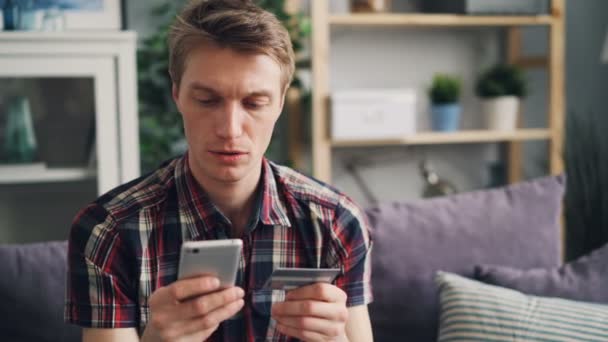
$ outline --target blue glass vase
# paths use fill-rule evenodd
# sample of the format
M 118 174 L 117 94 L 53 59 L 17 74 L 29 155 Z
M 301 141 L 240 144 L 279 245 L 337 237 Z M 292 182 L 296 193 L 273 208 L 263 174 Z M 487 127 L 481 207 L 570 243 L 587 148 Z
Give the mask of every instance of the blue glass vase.
M 28 99 L 23 96 L 18 96 L 9 100 L 7 108 L 7 118 L 5 140 L 5 153 L 6 161 L 10 163 L 30 163 L 36 160 L 37 154 L 37 146 L 30 107 Z
M 19 14 L 19 5 L 17 0 L 5 0 L 2 9 L 4 26 L 4 30 L 16 30 L 18 26 Z

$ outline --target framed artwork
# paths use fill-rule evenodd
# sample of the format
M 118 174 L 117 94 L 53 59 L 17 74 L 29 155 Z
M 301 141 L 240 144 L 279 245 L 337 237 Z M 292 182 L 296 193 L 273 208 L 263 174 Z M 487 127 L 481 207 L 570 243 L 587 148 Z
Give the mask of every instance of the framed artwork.
M 52 8 L 58 8 L 64 14 L 65 20 L 65 30 L 120 30 L 122 27 L 122 7 L 121 0 L 36 0 L 36 8 L 46 10 Z

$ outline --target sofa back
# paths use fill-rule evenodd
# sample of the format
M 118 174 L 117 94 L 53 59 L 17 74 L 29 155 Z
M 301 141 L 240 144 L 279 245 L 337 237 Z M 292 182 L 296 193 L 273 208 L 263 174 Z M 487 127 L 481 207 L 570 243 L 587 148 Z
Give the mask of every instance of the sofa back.
M 56 242 L 37 243 L 18 245 L 0 245 L 0 340 L 7 341 L 76 342 L 81 340 L 81 328 L 63 323 L 63 313 L 65 292 L 67 241 Z
M 561 242 L 560 211 L 564 189 L 564 176 L 543 178 L 503 188 L 473 192 L 435 199 L 380 205 L 366 210 L 373 230 L 372 269 L 372 281 L 374 301 L 369 307 L 376 341 L 435 341 L 438 327 L 438 300 L 434 280 L 435 271 L 442 270 L 473 278 L 475 264 L 497 264 L 525 268 L 559 266 L 561 259 Z

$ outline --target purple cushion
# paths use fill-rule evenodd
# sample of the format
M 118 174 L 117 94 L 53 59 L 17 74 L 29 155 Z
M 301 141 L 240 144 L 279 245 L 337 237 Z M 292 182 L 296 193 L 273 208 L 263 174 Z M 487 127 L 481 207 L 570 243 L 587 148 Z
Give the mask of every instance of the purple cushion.
M 573 300 L 600 303 L 608 303 L 608 244 L 589 254 L 558 268 L 537 268 L 526 270 L 505 266 L 481 265 L 476 267 L 475 274 L 476 279 L 489 284 L 509 288 L 532 295 L 550 297 L 556 297 Z
M 503 188 L 467 193 L 449 197 L 383 205 L 366 210 L 373 228 L 374 246 L 372 252 L 372 279 L 375 301 L 369 306 L 376 341 L 391 341 L 398 335 L 401 340 L 424 341 L 435 341 L 438 327 L 438 303 L 434 280 L 435 271 L 442 270 L 470 277 L 474 276 L 474 265 L 484 263 L 500 264 L 523 268 L 559 266 L 561 252 L 559 215 L 564 189 L 564 177 L 548 177 Z
M 0 245 L 0 340 L 7 341 L 55 341 L 68 342 L 81 340 L 81 329 L 64 323 L 63 316 L 65 289 L 67 241 L 53 242 L 16 245 Z

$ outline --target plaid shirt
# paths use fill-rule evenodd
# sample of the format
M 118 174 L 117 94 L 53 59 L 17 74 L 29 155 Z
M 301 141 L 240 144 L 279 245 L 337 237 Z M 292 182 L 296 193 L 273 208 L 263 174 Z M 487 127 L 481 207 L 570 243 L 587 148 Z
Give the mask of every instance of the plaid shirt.
M 153 173 L 112 190 L 81 211 L 75 219 L 70 233 L 65 313 L 66 322 L 94 328 L 113 328 L 136 327 L 141 336 L 151 314 L 147 299 L 158 288 L 173 283 L 177 278 L 177 268 L 182 241 L 224 239 L 230 234 L 230 222 L 212 203 L 191 174 L 186 156 L 168 162 Z M 285 167 L 279 166 L 264 159 L 262 177 L 257 194 L 253 220 L 243 235 L 243 249 L 236 283 L 246 291 L 244 308 L 232 318 L 222 323 L 210 341 L 287 341 L 294 340 L 280 334 L 270 316 L 271 303 L 285 299 L 283 291 L 264 289 L 263 285 L 275 267 L 342 268 L 335 284 L 348 294 L 347 307 L 368 304 L 372 299 L 370 280 L 370 256 L 371 242 L 367 222 L 362 212 L 350 199 L 331 188 Z

